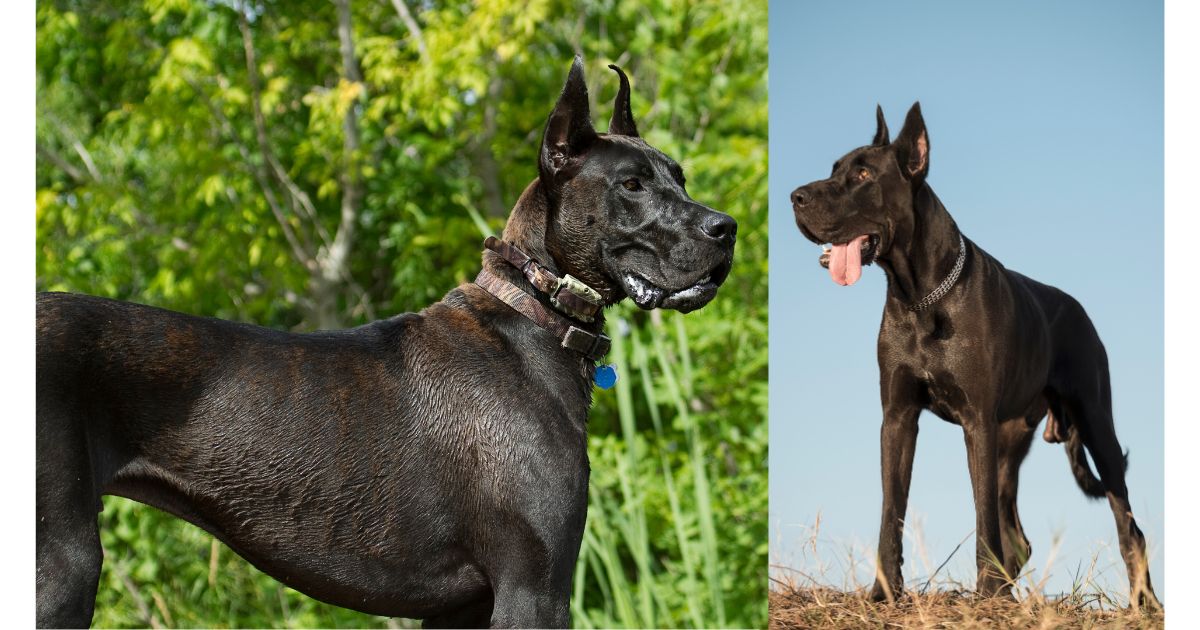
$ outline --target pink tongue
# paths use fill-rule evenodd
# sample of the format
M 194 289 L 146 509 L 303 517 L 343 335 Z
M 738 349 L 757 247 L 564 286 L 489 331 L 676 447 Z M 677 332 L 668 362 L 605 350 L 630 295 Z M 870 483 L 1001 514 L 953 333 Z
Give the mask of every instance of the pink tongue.
M 861 249 L 868 236 L 862 235 L 844 244 L 832 244 L 832 251 L 828 268 L 833 281 L 840 285 L 847 286 L 856 282 L 861 276 Z

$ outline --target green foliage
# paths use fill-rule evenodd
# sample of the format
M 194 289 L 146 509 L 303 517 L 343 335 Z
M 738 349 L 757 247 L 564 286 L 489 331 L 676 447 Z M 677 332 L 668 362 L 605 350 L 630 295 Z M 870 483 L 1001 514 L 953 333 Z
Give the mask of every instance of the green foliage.
M 620 63 L 633 79 L 633 111 L 646 140 L 683 162 L 694 198 L 733 215 L 740 224 L 733 273 L 714 302 L 696 313 L 644 312 L 623 303 L 608 318 L 621 380 L 611 392 L 597 392 L 589 426 L 592 480 L 588 525 L 576 573 L 572 621 L 578 627 L 753 627 L 766 625 L 767 466 L 766 1 L 494 0 L 438 6 L 408 2 L 421 37 L 408 29 L 390 1 L 352 3 L 354 58 L 362 81 L 347 73 L 339 47 L 337 6 L 325 0 L 251 4 L 245 22 L 257 63 L 248 68 L 237 2 L 66 0 L 37 6 L 37 280 L 39 289 L 79 291 L 282 328 L 307 330 L 321 324 L 319 304 L 330 299 L 341 326 L 421 308 L 478 270 L 481 235 L 499 232 L 509 208 L 536 173 L 537 141 L 576 50 L 584 54 L 597 127 L 603 131 L 618 84 L 606 64 Z M 263 575 L 199 529 L 144 506 L 108 497 L 101 517 L 106 555 L 95 624 L 105 626 L 381 626 L 390 622 L 310 600 Z M 320 282 L 331 243 L 344 233 L 347 198 L 352 210 L 352 240 L 337 283 Z M 346 137 L 350 118 L 358 132 L 357 144 Z M 361 171 L 361 194 L 353 194 L 355 169 Z M 255 103 L 262 110 L 262 134 L 255 126 Z

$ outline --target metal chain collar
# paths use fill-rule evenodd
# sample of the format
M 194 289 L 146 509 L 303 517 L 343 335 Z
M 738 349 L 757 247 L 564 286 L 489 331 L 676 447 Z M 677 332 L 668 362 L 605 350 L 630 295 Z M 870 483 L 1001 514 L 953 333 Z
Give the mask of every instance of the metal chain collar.
M 954 285 L 959 277 L 965 263 L 966 253 L 965 242 L 960 232 L 959 237 L 959 251 L 957 259 L 953 268 L 950 273 L 942 282 L 942 283 L 920 301 L 917 303 L 908 307 L 909 310 L 915 312 L 923 310 L 934 304 L 944 296 Z

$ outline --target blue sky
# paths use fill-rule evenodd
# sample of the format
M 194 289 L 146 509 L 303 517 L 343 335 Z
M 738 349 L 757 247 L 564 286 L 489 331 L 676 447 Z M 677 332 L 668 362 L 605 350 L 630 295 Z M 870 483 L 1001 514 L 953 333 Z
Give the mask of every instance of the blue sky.
M 894 138 L 912 101 L 920 100 L 930 136 L 930 183 L 966 235 L 1010 268 L 1065 290 L 1083 303 L 1105 343 L 1111 366 L 1117 436 L 1130 452 L 1129 487 L 1134 513 L 1151 546 L 1152 579 L 1164 602 L 1163 359 L 1163 6 L 1153 2 L 962 3 L 958 2 L 772 2 L 770 8 L 770 504 L 772 560 L 836 583 L 872 580 L 880 512 L 879 443 L 880 411 L 875 343 L 887 284 L 883 272 L 872 265 L 855 286 L 838 287 L 816 262 L 820 251 L 796 230 L 787 196 L 795 186 L 826 177 L 835 158 L 872 139 L 875 103 L 882 105 Z M 1049 592 L 1069 591 L 1074 574 L 1086 574 L 1095 555 L 1100 586 L 1128 592 L 1111 513 L 1105 501 L 1088 501 L 1075 486 L 1062 447 L 1037 440 L 1022 469 L 1019 511 L 1034 550 L 1030 564 Z M 941 574 L 974 584 L 974 514 L 961 429 L 926 413 L 921 418 L 905 542 L 905 579 L 924 578 L 968 538 Z M 1054 540 L 1060 541 L 1047 575 L 1047 560 Z M 809 541 L 819 520 L 815 554 Z

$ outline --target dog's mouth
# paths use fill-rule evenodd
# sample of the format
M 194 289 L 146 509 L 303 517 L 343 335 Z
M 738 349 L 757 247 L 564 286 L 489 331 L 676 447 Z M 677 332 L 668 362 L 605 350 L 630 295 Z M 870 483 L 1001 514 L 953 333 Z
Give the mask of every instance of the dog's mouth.
M 819 259 L 820 265 L 828 269 L 832 280 L 839 285 L 846 286 L 854 284 L 861 276 L 862 265 L 868 265 L 874 262 L 880 240 L 878 235 L 872 234 L 863 234 L 841 243 L 834 243 L 826 245 Z
M 704 275 L 689 285 L 678 289 L 668 289 L 657 285 L 638 273 L 631 271 L 627 271 L 619 275 L 626 293 L 641 309 L 667 308 L 686 313 L 702 307 L 714 298 L 718 289 L 728 275 L 731 265 L 729 261 L 723 261 Z

